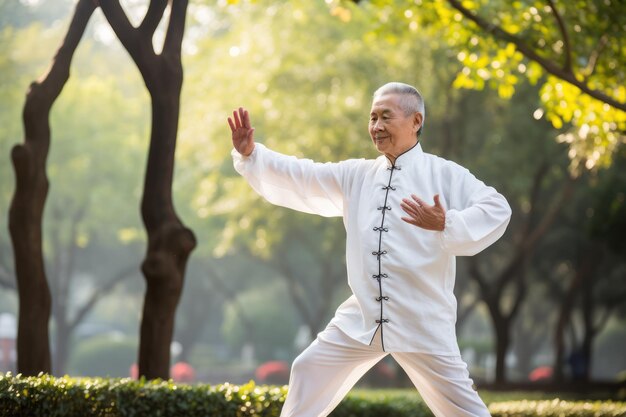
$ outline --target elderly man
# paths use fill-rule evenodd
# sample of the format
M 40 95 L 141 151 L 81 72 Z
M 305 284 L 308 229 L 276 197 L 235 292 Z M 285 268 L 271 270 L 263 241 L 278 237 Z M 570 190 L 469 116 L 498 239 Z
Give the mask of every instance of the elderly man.
M 274 204 L 323 216 L 343 216 L 347 237 L 347 278 L 353 294 L 339 307 L 329 325 L 295 361 L 292 367 L 288 394 L 281 416 L 312 417 L 327 416 L 365 372 L 390 353 L 408 375 L 434 414 L 439 417 L 490 416 L 489 411 L 473 388 L 466 365 L 461 358 L 455 335 L 456 301 L 453 292 L 455 277 L 455 257 L 474 255 L 493 243 L 503 234 L 510 219 L 511 211 L 504 197 L 476 178 L 466 168 L 423 151 L 420 142 L 425 113 L 423 100 L 419 92 L 410 85 L 393 82 L 382 86 L 374 94 L 369 123 L 369 132 L 374 145 L 382 155 L 375 160 L 357 159 L 324 164 L 279 154 L 255 142 L 248 113 L 241 107 L 228 120 L 232 133 L 234 166 L 259 195 Z

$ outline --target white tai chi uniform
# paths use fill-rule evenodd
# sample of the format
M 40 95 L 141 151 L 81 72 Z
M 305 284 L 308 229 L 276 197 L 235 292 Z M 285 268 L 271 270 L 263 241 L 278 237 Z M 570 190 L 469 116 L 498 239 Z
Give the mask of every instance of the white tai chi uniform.
M 356 159 L 333 163 L 320 163 L 279 154 L 258 143 L 248 158 L 232 150 L 235 168 L 261 196 L 273 204 L 324 216 L 342 216 L 347 234 L 346 256 L 348 282 L 353 294 L 339 306 L 327 329 L 296 360 L 293 367 L 289 391 L 282 416 L 312 417 L 327 416 L 363 373 L 390 352 L 407 373 L 437 416 L 489 416 L 487 409 L 474 391 L 456 341 L 455 326 L 457 305 L 453 292 L 455 277 L 455 256 L 474 255 L 493 243 L 503 234 L 510 219 L 511 210 L 504 197 L 477 179 L 466 169 L 455 163 L 423 152 L 420 143 L 398 156 L 393 164 L 385 155 L 372 160 Z M 439 232 L 425 230 L 400 220 L 404 213 L 399 203 L 413 194 L 426 200 L 437 194 L 446 210 L 445 229 Z

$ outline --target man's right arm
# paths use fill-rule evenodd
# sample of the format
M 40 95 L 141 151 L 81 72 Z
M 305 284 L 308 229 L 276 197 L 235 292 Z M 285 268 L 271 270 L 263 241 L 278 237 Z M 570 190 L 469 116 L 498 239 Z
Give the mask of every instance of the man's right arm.
M 235 169 L 244 177 L 255 191 L 271 203 L 307 213 L 318 214 L 326 217 L 343 216 L 343 210 L 346 178 L 350 175 L 351 167 L 356 161 L 346 161 L 338 163 L 319 163 L 306 159 L 302 159 L 278 153 L 267 148 L 262 144 L 257 143 L 252 153 L 247 158 L 234 149 L 232 152 Z
M 307 159 L 300 159 L 275 152 L 260 144 L 254 142 L 254 129 L 251 125 L 249 113 L 241 107 L 227 120 L 231 129 L 234 150 L 232 152 L 235 169 L 245 178 L 255 191 L 271 203 L 300 211 L 329 217 L 343 215 L 344 196 L 351 176 L 358 161 L 353 160 L 336 163 L 317 163 Z

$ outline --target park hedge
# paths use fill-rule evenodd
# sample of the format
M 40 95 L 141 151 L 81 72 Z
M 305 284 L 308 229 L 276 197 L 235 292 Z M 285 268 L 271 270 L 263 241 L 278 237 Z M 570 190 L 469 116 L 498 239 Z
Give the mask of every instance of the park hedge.
M 211 417 L 278 416 L 286 394 L 286 387 L 258 386 L 253 382 L 243 385 L 222 384 L 216 385 L 195 384 L 191 385 L 159 380 L 154 381 L 122 379 L 55 377 L 43 374 L 35 378 L 9 374 L 0 375 L 0 417 L 16 416 L 43 417 L 81 417 L 85 416 L 106 417 L 138 417 L 143 416 L 166 417 Z M 558 400 L 494 402 L 488 405 L 494 417 L 626 417 L 626 402 L 571 402 Z M 433 417 L 426 407 L 416 395 L 385 394 L 382 390 L 380 394 L 356 394 L 348 396 L 333 413 L 330 417 Z

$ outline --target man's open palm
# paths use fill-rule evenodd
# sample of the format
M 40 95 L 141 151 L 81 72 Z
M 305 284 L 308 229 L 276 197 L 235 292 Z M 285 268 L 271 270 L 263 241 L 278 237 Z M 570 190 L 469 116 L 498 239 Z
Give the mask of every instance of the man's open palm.
M 241 107 L 237 110 L 233 111 L 233 118 L 228 117 L 228 122 L 231 129 L 233 146 L 239 153 L 245 156 L 249 156 L 252 152 L 255 146 L 253 137 L 254 129 L 251 125 L 248 111 Z
M 427 230 L 439 231 L 443 231 L 445 227 L 445 210 L 440 201 L 439 195 L 434 195 L 434 205 L 429 205 L 415 195 L 411 195 L 412 199 L 406 198 L 402 200 L 401 207 L 407 213 L 409 217 L 402 217 L 402 220 L 408 223 Z

